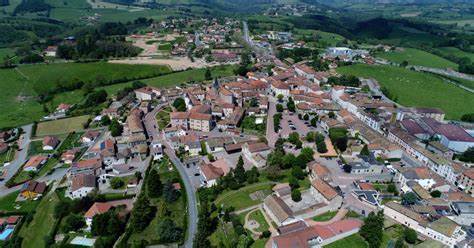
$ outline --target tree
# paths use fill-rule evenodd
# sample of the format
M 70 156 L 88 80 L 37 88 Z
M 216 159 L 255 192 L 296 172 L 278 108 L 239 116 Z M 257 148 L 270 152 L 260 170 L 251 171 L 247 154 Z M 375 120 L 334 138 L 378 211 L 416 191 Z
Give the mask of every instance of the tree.
M 283 101 L 284 96 L 282 94 L 278 94 L 277 97 L 278 101 L 281 102 Z
M 323 141 L 324 142 L 320 142 L 316 144 L 317 146 L 317 150 L 318 152 L 323 154 L 327 152 L 328 152 L 327 147 L 325 142 Z
M 305 178 L 305 174 L 300 166 L 293 166 L 291 170 L 291 175 L 300 180 L 303 180 Z
M 299 188 L 299 184 L 298 179 L 293 176 L 290 176 L 288 180 L 290 181 L 288 181 L 289 183 L 289 187 L 290 185 L 291 189 L 295 189 Z
M 298 202 L 302 200 L 301 195 L 301 191 L 300 193 L 299 189 L 295 188 L 293 188 L 291 192 L 291 197 L 294 202 Z
M 154 198 L 161 196 L 162 192 L 162 186 L 163 188 L 159 175 L 155 169 L 151 169 L 146 179 L 147 181 L 147 192 L 149 197 Z
M 302 159 L 305 164 L 314 160 L 313 154 L 314 156 L 314 151 L 313 149 L 309 147 L 304 147 L 306 148 L 303 148 L 298 156 L 301 160 Z
M 405 228 L 404 233 L 404 237 L 406 242 L 410 244 L 415 244 L 417 240 L 417 232 L 410 228 Z
M 137 200 L 135 201 L 133 210 L 131 214 L 130 221 L 130 226 L 134 232 L 138 232 L 142 231 L 148 226 L 150 222 L 153 218 L 155 214 L 156 210 L 153 206 L 151 206 L 149 201 L 147 197 L 143 194 L 140 194 Z
M 465 162 L 474 163 L 474 146 L 472 147 L 470 147 L 459 156 L 459 160 L 460 160 Z
M 430 195 L 435 198 L 440 198 L 442 194 L 439 190 L 435 190 L 431 192 Z
M 205 80 L 211 80 L 212 78 L 211 70 L 208 68 L 206 68 L 205 75 Z
M 125 182 L 119 177 L 115 177 L 110 180 L 110 185 L 112 189 L 118 189 L 124 186 L 125 184 Z
M 343 167 L 344 172 L 349 173 L 351 173 L 352 169 L 352 166 L 349 164 L 344 164 Z
M 312 127 L 317 127 L 317 124 L 318 118 L 315 118 L 315 117 L 311 119 L 310 123 Z
M 392 193 L 396 196 L 398 195 L 398 191 L 394 183 L 389 183 L 391 184 L 388 184 L 387 188 L 387 192 Z
M 175 99 L 172 104 L 172 105 L 177 111 L 182 112 L 186 111 L 186 104 L 183 98 L 180 97 L 180 98 Z
M 174 202 L 179 198 L 180 194 L 180 192 L 175 189 L 172 182 L 166 182 L 163 187 L 163 196 L 166 202 L 170 203 Z
M 281 160 L 281 163 L 279 164 L 282 170 L 283 169 L 287 169 L 291 168 L 294 163 L 295 163 L 296 159 L 295 155 L 291 153 L 287 153 L 289 154 L 285 154 Z
M 408 61 L 404 60 L 404 62 L 403 60 L 401 64 L 400 62 L 400 67 L 404 67 L 408 66 L 409 62 L 408 64 Z
M 368 148 L 367 144 L 365 144 L 360 152 L 360 155 L 363 156 L 370 156 L 370 152 Z
M 84 217 L 79 214 L 70 214 L 65 218 L 64 223 L 64 224 L 62 227 L 62 231 L 66 233 L 70 232 L 71 231 L 76 231 L 85 226 L 86 222 L 85 224 Z
M 256 167 L 252 167 L 250 170 L 246 171 L 247 184 L 248 183 L 250 184 L 258 182 L 259 178 L 258 180 L 260 174 L 257 168 Z
M 344 152 L 347 148 L 348 137 L 347 136 L 348 131 L 344 128 L 330 128 L 329 131 L 329 136 L 331 140 L 332 143 L 342 152 Z
M 314 142 L 316 137 L 316 133 L 311 131 L 307 133 L 306 136 L 306 141 L 309 142 Z
M 403 194 L 402 199 L 403 206 L 404 205 L 414 205 L 416 203 L 417 199 L 416 194 L 412 192 L 410 192 Z
M 283 109 L 284 109 L 282 104 L 276 104 L 276 108 L 277 112 L 281 113 L 282 111 L 283 113 Z
M 292 144 L 296 145 L 299 140 L 300 142 L 300 138 L 298 132 L 293 132 L 289 134 L 288 138 L 288 142 L 292 143 Z
M 268 230 L 266 230 L 262 232 L 261 237 L 262 238 L 264 238 L 265 239 L 270 237 L 271 236 L 271 232 Z
M 376 212 L 378 213 L 371 212 L 368 216 L 364 221 L 364 223 L 360 229 L 360 235 L 366 240 L 369 245 L 369 248 L 379 248 L 382 242 L 383 235 L 384 219 L 383 211 Z
M 395 248 L 406 248 L 408 247 L 405 243 L 403 238 L 401 237 L 399 238 L 398 238 L 395 244 Z
M 105 115 L 101 117 L 100 124 L 102 126 L 106 126 L 110 125 L 111 121 L 109 117 L 106 115 Z
M 293 101 L 292 97 L 289 97 L 287 104 L 287 109 L 291 112 L 295 112 L 296 110 L 295 102 Z
M 183 238 L 183 231 L 181 228 L 177 227 L 175 223 L 170 219 L 166 218 L 164 219 L 158 223 L 157 228 L 157 232 L 159 240 L 164 243 L 171 243 L 176 242 Z
M 122 125 L 118 122 L 118 120 L 114 118 L 109 126 L 109 131 L 110 131 L 112 136 L 115 137 L 122 135 L 123 129 Z
M 303 117 L 304 120 L 307 121 L 309 120 L 309 115 L 307 114 L 306 113 Z
M 336 118 L 335 117 L 335 113 L 332 111 L 331 110 L 328 114 L 328 117 L 332 119 Z
M 239 184 L 241 184 L 245 182 L 247 180 L 244 167 L 243 168 L 244 162 L 242 156 L 240 156 L 235 169 L 234 172 L 234 176 Z
M 461 116 L 461 121 L 467 122 L 474 123 L 474 113 L 468 113 L 470 114 L 465 114 Z

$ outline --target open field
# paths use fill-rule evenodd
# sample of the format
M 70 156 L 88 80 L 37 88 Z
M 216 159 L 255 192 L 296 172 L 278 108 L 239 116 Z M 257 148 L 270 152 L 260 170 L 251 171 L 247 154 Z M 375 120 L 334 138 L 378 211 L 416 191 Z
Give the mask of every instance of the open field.
M 255 231 L 260 232 L 261 232 L 265 231 L 269 229 L 269 226 L 265 219 L 262 212 L 260 210 L 256 210 L 249 215 L 249 220 L 254 220 L 259 223 L 259 227 L 255 229 Z
M 457 69 L 457 64 L 438 56 L 418 49 L 410 48 L 403 48 L 403 51 L 392 51 L 380 53 L 376 54 L 376 56 L 398 63 L 402 63 L 403 61 L 407 61 L 409 65 L 417 65 L 436 68 L 443 68 L 441 69 L 450 68 Z
M 224 205 L 226 207 L 233 207 L 237 210 L 252 206 L 261 203 L 264 199 L 258 200 L 254 200 L 250 198 L 250 194 L 258 191 L 262 191 L 268 195 L 271 191 L 273 184 L 265 183 L 257 183 L 257 184 L 246 186 L 242 188 L 237 190 L 224 193 L 217 198 L 215 202 L 216 206 Z
M 301 38 L 304 36 L 308 36 L 316 38 L 316 39 L 313 43 L 319 47 L 337 46 L 337 44 L 345 40 L 345 37 L 342 36 L 338 34 L 326 32 L 318 30 L 302 29 L 296 29 L 294 35 L 297 37 Z
M 75 63 L 49 64 L 21 66 L 15 69 L 6 69 L 0 70 L 0 77 L 3 81 L 0 85 L 0 92 L 2 92 L 2 98 L 0 101 L 0 127 L 10 127 L 30 123 L 35 120 L 37 120 L 45 114 L 41 105 L 37 101 L 38 93 L 47 91 L 56 86 L 57 82 L 71 83 L 80 81 L 87 82 L 94 82 L 99 81 L 103 82 L 118 81 L 130 81 L 136 78 L 152 77 L 161 74 L 170 72 L 169 67 L 146 65 L 120 65 L 100 62 L 83 64 Z M 75 95 L 76 99 L 82 100 L 82 92 Z M 65 97 L 63 102 L 70 103 L 69 98 Z
M 440 108 L 446 112 L 446 118 L 458 120 L 464 114 L 472 112 L 472 106 L 474 106 L 474 95 L 460 88 L 445 82 L 439 77 L 430 74 L 412 71 L 403 68 L 388 66 L 373 66 L 362 64 L 355 65 L 338 68 L 338 72 L 342 74 L 351 74 L 360 77 L 376 79 L 382 87 L 386 87 L 397 99 L 397 102 L 405 106 L 414 107 L 433 107 Z
M 88 120 L 89 116 L 77 116 L 79 117 L 74 117 L 62 119 L 51 121 L 42 122 L 38 123 L 36 132 L 36 136 L 58 135 L 63 134 L 69 133 L 75 131 L 80 131 L 84 129 L 83 124 Z
M 442 48 L 437 48 L 437 50 L 446 56 L 455 56 L 459 58 L 467 57 L 468 58 L 472 61 L 474 61 L 474 53 L 466 52 L 455 47 L 440 47 Z
M 53 227 L 55 222 L 54 215 L 54 209 L 55 205 L 59 202 L 59 197 L 55 194 L 57 193 L 53 193 L 48 195 L 43 198 L 38 206 L 35 214 L 32 221 L 28 225 L 24 225 L 20 231 L 19 234 L 23 239 L 22 247 L 28 248 L 41 247 L 45 247 L 45 242 L 44 237 L 49 234 Z

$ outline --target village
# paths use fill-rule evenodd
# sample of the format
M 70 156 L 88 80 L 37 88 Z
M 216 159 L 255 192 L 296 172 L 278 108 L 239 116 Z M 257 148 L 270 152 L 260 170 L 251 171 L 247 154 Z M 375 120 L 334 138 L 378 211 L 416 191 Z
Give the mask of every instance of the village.
M 190 57 L 200 59 L 202 68 L 220 64 L 240 64 L 249 59 L 256 69 L 237 76 L 209 78 L 210 83 L 192 82 L 179 86 L 160 88 L 140 84 L 124 97 L 114 99 L 97 115 L 81 124 L 80 132 L 73 130 L 67 135 L 38 135 L 44 121 L 31 126 L 29 130 L 13 129 L 0 133 L 0 151 L 9 153 L 11 149 L 17 149 L 16 160 L 6 163 L 2 169 L 1 196 L 16 192 L 15 203 L 19 209 L 27 202 L 37 201 L 54 191 L 61 192 L 62 201 L 89 202 L 88 207 L 79 214 L 78 227 L 59 231 L 53 238 L 55 242 L 91 246 L 98 240 L 96 226 L 97 216 L 116 210 L 119 216 L 131 215 L 145 189 L 150 190 L 149 175 L 155 171 L 177 172 L 180 177 L 167 180 L 159 176 L 170 193 L 187 195 L 188 226 L 196 224 L 198 204 L 196 198 L 203 192 L 213 196 L 213 204 L 224 212 L 244 215 L 242 224 L 256 240 L 264 238 L 267 247 L 320 247 L 342 240 L 360 232 L 364 218 L 383 209 L 386 230 L 410 228 L 417 233 L 414 243 L 434 242 L 442 247 L 468 247 L 474 235 L 474 169 L 471 164 L 453 158 L 474 147 L 474 127 L 446 121 L 442 109 L 421 107 L 404 107 L 388 98 L 375 79 L 342 76 L 334 70 L 342 63 L 355 62 L 372 64 L 377 62 L 367 50 L 344 47 L 328 47 L 321 56 L 321 63 L 328 65 L 326 70 L 316 70 L 307 61 L 281 60 L 269 53 L 244 59 L 244 48 L 229 37 L 235 32 L 240 32 L 239 23 L 229 19 L 223 24 L 205 21 L 206 29 L 158 38 L 155 34 L 133 35 L 128 39 L 143 48 L 143 56 L 150 60 L 165 55 L 155 48 L 166 46 L 166 56 L 178 56 L 188 59 L 188 43 L 196 45 Z M 282 48 L 290 50 L 305 46 L 303 42 L 294 41 L 290 32 L 268 32 L 251 45 L 266 51 L 271 45 L 269 41 L 278 40 Z M 25 216 L 14 215 L 0 218 L 0 240 L 8 240 L 15 231 L 18 223 Z M 44 118 L 53 122 L 65 120 L 72 105 L 61 103 L 53 114 Z M 173 30 L 179 23 L 162 21 L 160 28 Z

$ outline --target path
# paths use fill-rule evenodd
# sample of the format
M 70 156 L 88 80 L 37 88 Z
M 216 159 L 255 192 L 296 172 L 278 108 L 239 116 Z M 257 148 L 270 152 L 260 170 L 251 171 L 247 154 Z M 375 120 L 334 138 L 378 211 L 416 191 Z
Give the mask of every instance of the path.
M 315 226 L 328 225 L 340 220 L 342 220 L 345 216 L 347 214 L 348 210 L 344 208 L 341 208 L 337 213 L 331 220 L 325 221 L 316 221 L 312 220 L 312 218 L 305 219 L 305 221 L 308 225 L 313 226 Z

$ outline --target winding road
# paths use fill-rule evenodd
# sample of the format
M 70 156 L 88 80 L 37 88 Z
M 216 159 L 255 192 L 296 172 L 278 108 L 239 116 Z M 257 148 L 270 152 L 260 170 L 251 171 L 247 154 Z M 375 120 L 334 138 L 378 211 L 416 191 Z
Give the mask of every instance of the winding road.
M 157 129 L 156 125 L 156 115 L 161 109 L 168 104 L 160 104 L 152 111 L 147 114 L 144 119 L 145 127 L 149 136 L 153 141 L 157 141 L 164 145 L 165 147 L 164 151 L 169 158 L 173 163 L 179 172 L 185 187 L 186 193 L 187 194 L 188 222 L 187 238 L 184 244 L 184 247 L 191 248 L 193 247 L 193 240 L 195 235 L 197 231 L 198 213 L 197 201 L 196 192 L 194 187 L 191 181 L 187 175 L 185 169 L 185 165 L 176 157 L 175 152 L 172 147 L 167 141 L 162 133 Z

